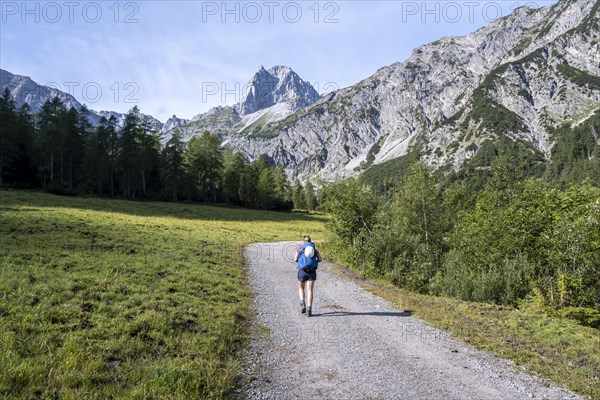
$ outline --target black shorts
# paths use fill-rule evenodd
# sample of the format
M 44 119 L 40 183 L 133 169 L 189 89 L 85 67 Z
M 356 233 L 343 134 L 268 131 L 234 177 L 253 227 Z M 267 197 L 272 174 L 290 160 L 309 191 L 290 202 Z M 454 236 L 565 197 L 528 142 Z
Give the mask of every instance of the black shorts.
M 306 272 L 298 267 L 298 281 L 300 282 L 311 281 L 315 281 L 317 278 L 317 274 L 316 270 L 312 272 Z

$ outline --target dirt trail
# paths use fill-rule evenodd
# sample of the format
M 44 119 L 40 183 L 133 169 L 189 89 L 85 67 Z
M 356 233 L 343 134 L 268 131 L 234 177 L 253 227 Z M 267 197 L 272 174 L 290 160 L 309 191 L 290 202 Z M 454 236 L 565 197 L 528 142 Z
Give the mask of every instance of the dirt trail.
M 296 284 L 296 268 L 292 258 L 297 242 L 254 244 L 246 249 L 250 281 L 255 293 L 255 303 L 257 314 L 257 332 L 252 341 L 247 359 L 249 367 L 246 373 L 251 383 L 246 385 L 244 398 L 255 399 L 456 399 L 581 399 L 577 395 L 559 388 L 540 378 L 524 373 L 511 362 L 494 356 L 452 339 L 447 333 L 431 327 L 422 321 L 394 308 L 390 303 L 364 290 L 355 284 L 329 272 L 329 265 L 323 262 L 319 267 L 312 318 L 308 318 L 300 313 Z

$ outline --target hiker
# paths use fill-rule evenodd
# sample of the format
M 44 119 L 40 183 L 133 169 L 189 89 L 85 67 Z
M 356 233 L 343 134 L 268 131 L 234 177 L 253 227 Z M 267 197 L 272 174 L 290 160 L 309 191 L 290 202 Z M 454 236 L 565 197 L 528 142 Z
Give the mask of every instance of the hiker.
M 323 261 L 321 257 L 310 237 L 308 235 L 304 237 L 304 241 L 302 245 L 298 247 L 294 259 L 294 261 L 298 263 L 298 282 L 300 302 L 301 309 L 301 313 L 306 313 L 309 318 L 312 314 L 312 309 L 314 289 L 314 284 L 316 280 L 318 263 Z M 306 302 L 305 299 L 305 287 L 306 289 Z

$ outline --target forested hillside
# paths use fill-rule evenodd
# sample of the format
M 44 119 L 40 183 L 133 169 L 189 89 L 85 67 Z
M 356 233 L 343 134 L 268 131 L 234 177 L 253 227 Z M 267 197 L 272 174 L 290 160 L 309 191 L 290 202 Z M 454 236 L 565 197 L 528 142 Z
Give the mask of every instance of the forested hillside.
M 58 97 L 46 101 L 38 113 L 32 114 L 27 103 L 17 110 L 9 91 L 5 90 L 0 100 L 0 185 L 25 188 L 40 188 L 57 194 L 89 194 L 103 196 L 116 196 L 129 199 L 159 199 L 173 201 L 197 201 L 284 210 L 293 208 L 315 209 L 316 198 L 312 187 L 289 182 L 282 166 L 272 165 L 264 155 L 250 164 L 241 153 L 222 148 L 219 136 L 208 131 L 185 142 L 177 129 L 163 145 L 159 132 L 142 118 L 138 108 L 134 107 L 126 116 L 122 128 L 118 128 L 117 119 L 102 117 L 97 127 L 91 127 L 85 108 L 79 111 L 73 107 L 68 109 Z
M 522 307 L 532 307 L 547 313 L 576 319 L 585 325 L 600 327 L 600 191 L 597 178 L 598 155 L 598 144 L 586 147 L 577 139 L 588 137 L 576 128 L 571 132 L 562 131 L 564 144 L 552 151 L 556 160 L 546 166 L 540 165 L 530 153 L 525 156 L 508 146 L 505 151 L 490 151 L 492 160 L 487 168 L 471 166 L 471 171 L 463 170 L 459 175 L 450 177 L 441 175 L 422 163 L 405 160 L 404 172 L 398 179 L 396 188 L 380 193 L 381 185 L 371 186 L 374 176 L 334 182 L 323 191 L 324 208 L 333 214 L 331 225 L 335 251 L 341 259 L 372 277 L 383 277 L 396 285 L 416 292 L 456 297 L 461 299 Z

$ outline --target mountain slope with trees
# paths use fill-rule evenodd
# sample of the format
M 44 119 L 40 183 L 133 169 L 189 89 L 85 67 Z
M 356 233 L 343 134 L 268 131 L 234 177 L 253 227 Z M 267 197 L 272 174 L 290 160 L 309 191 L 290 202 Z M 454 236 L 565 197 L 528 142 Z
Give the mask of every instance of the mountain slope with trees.
M 249 163 L 242 154 L 223 147 L 218 135 L 207 131 L 185 142 L 178 130 L 163 144 L 156 128 L 134 107 L 126 115 L 120 128 L 115 117 L 101 117 L 96 127 L 91 126 L 84 109 L 80 112 L 73 106 L 68 109 L 58 96 L 47 100 L 37 114 L 32 114 L 27 102 L 18 109 L 9 91 L 5 89 L 0 100 L 0 184 L 16 187 L 39 187 L 50 192 L 65 194 L 91 194 L 103 196 L 117 196 L 129 199 L 161 199 L 173 201 L 202 201 L 271 209 L 289 210 L 294 207 L 293 197 L 300 195 L 302 201 L 295 206 L 313 209 L 317 206 L 312 200 L 316 196 L 306 196 L 304 188 L 293 190 L 282 166 L 271 165 L 265 157 L 261 157 Z

